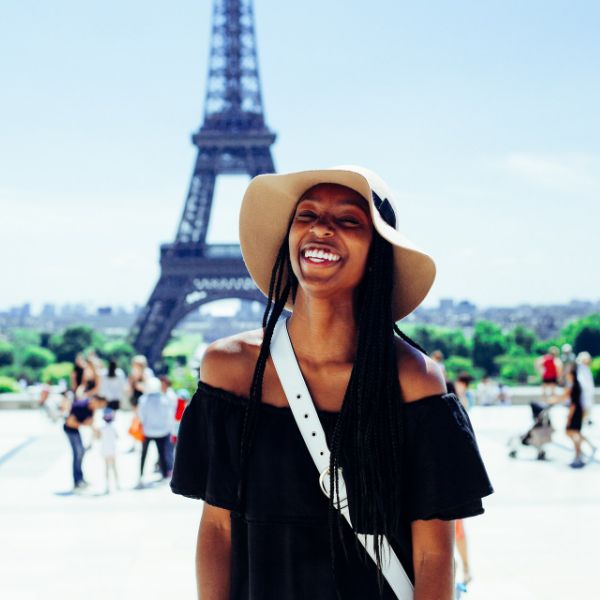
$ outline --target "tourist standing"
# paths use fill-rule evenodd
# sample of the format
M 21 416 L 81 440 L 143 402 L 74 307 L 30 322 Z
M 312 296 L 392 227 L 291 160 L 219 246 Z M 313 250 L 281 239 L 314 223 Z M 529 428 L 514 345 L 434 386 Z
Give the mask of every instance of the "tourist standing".
M 120 408 L 127 383 L 127 380 L 123 370 L 118 367 L 115 359 L 109 360 L 108 368 L 103 375 L 102 380 L 102 394 L 108 403 L 108 407 L 115 411 Z
M 535 366 L 540 374 L 542 381 L 542 400 L 550 399 L 555 393 L 557 384 L 562 374 L 562 364 L 559 358 L 559 348 L 553 345 L 546 354 L 536 360 Z
M 137 355 L 133 357 L 131 364 L 131 369 L 128 381 L 129 381 L 130 401 L 134 412 L 136 412 L 140 397 L 146 392 L 145 387 L 149 379 L 154 376 L 152 369 L 148 365 L 146 357 L 142 355 Z
M 565 387 L 566 383 L 566 374 L 570 369 L 572 365 L 576 365 L 576 356 L 572 348 L 571 344 L 566 343 L 561 346 L 560 362 L 562 366 L 561 373 L 559 377 L 559 384 Z
M 465 525 L 462 519 L 455 519 L 455 538 L 456 548 L 460 558 L 463 578 L 462 582 L 465 587 L 471 582 L 472 576 L 470 566 L 467 537 Z M 470 388 L 473 378 L 468 372 L 461 372 L 453 384 L 452 389 L 467 412 L 474 404 L 474 400 L 473 393 Z
M 485 375 L 478 384 L 476 392 L 477 404 L 483 406 L 487 406 L 496 404 L 498 397 L 498 387 L 488 375 Z
M 593 376 L 590 367 L 592 359 L 590 353 L 586 351 L 582 351 L 577 356 L 577 377 L 580 383 L 582 390 L 583 424 L 591 424 L 592 412 L 594 402 L 595 388 Z
M 181 420 L 183 416 L 185 409 L 189 403 L 191 398 L 189 391 L 183 388 L 177 391 L 177 403 L 175 413 L 175 418 L 171 438 L 172 445 L 176 445 Z
M 95 399 L 86 397 L 82 398 L 75 397 L 71 404 L 71 406 L 63 428 L 70 444 L 73 453 L 72 470 L 74 487 L 74 491 L 78 491 L 87 487 L 88 485 L 83 476 L 82 463 L 85 452 L 84 446 L 80 431 L 81 427 L 91 427 L 93 423 L 94 410 L 100 405 Z
M 81 384 L 78 389 L 77 394 L 80 397 L 86 397 L 90 398 L 100 393 L 101 380 L 101 376 L 97 360 L 95 354 L 89 354 L 84 360 L 85 363 L 82 376 Z
M 162 385 L 160 379 L 153 377 L 146 382 L 146 392 L 139 398 L 138 414 L 144 433 L 140 466 L 140 478 L 139 487 L 143 487 L 143 471 L 149 444 L 153 441 L 158 449 L 160 470 L 163 480 L 169 476 L 170 462 L 168 455 L 169 441 L 174 419 L 175 406 L 168 396 L 162 392 Z
M 454 383 L 454 390 L 464 408 L 468 411 L 475 403 L 474 395 L 470 388 L 473 378 L 468 372 L 461 372 L 458 376 Z
M 507 385 L 502 382 L 498 382 L 498 393 L 497 397 L 498 401 L 501 405 L 511 405 L 511 394 L 509 389 Z
M 82 353 L 78 353 L 75 358 L 73 363 L 73 367 L 70 378 L 71 382 L 71 390 L 75 395 L 82 384 L 83 380 L 83 375 L 86 364 L 84 357 Z
M 110 474 L 112 473 L 116 489 L 119 490 L 119 484 L 116 458 L 117 454 L 117 449 L 118 433 L 114 424 L 115 412 L 112 408 L 106 408 L 103 412 L 103 419 L 104 423 L 99 430 L 98 435 L 100 439 L 101 453 L 105 461 L 105 493 L 110 494 Z
M 171 386 L 171 381 L 169 377 L 165 375 L 161 375 L 159 379 L 161 383 L 161 391 L 168 399 L 173 409 L 173 419 L 171 425 L 171 430 L 167 440 L 167 449 L 166 453 L 167 457 L 167 462 L 168 472 L 172 471 L 174 454 L 174 443 L 172 439 L 173 431 L 176 426 L 176 422 L 175 422 L 177 410 L 178 398 L 176 393 Z M 159 472 L 161 470 L 159 460 L 155 466 L 155 472 Z
M 562 395 L 554 399 L 555 403 L 569 399 L 569 411 L 567 419 L 566 432 L 572 441 L 574 446 L 575 454 L 570 466 L 577 469 L 584 467 L 586 463 L 583 461 L 582 448 L 582 443 L 586 442 L 591 449 L 591 461 L 596 451 L 596 447 L 582 433 L 583 415 L 582 394 L 582 387 L 577 376 L 577 369 L 575 364 L 571 364 L 566 374 L 566 380 L 565 389 Z

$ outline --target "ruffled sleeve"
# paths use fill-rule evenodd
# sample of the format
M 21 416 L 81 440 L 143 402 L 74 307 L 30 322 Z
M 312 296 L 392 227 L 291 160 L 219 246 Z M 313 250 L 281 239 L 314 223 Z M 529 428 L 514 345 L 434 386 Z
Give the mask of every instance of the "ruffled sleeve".
M 171 486 L 172 492 L 191 498 L 202 499 L 212 505 L 234 511 L 238 509 L 238 487 L 240 475 L 240 436 L 244 412 L 241 402 L 234 395 L 200 382 L 196 392 L 182 417 L 175 450 L 175 458 Z
M 454 393 L 432 396 L 407 405 L 405 409 L 405 465 L 406 481 L 410 483 L 407 492 L 407 512 L 411 521 L 419 519 L 440 519 L 449 520 L 469 517 L 484 513 L 481 499 L 494 492 L 481 458 L 470 419 Z

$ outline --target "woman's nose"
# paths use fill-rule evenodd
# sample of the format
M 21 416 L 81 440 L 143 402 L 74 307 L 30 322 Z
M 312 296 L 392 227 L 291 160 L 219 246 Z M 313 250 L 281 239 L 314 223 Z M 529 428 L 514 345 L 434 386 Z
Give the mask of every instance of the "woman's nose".
M 310 229 L 311 232 L 320 237 L 329 237 L 335 234 L 329 220 L 318 219 L 320 220 L 315 221 Z

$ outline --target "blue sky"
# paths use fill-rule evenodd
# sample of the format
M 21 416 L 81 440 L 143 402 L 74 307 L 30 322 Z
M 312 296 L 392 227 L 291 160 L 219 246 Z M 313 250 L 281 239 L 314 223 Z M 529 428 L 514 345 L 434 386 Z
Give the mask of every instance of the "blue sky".
M 279 134 L 273 153 L 279 172 L 354 162 L 377 170 L 399 194 L 402 229 L 437 260 L 439 276 L 425 304 L 436 305 L 441 297 L 468 298 L 481 305 L 510 305 L 523 302 L 547 303 L 600 298 L 600 279 L 597 275 L 600 180 L 600 40 L 600 3 L 593 1 L 511 0 L 406 2 L 402 0 L 373 2 L 308 0 L 298 3 L 254 0 L 266 122 Z M 174 238 L 196 153 L 188 138 L 201 123 L 208 53 L 211 5 L 207 0 L 100 2 L 8 0 L 0 11 L 0 176 L 2 289 L 0 307 L 23 302 L 144 303 L 158 277 L 158 245 Z M 210 235 L 213 241 L 226 241 L 235 229 L 240 182 L 223 180 Z

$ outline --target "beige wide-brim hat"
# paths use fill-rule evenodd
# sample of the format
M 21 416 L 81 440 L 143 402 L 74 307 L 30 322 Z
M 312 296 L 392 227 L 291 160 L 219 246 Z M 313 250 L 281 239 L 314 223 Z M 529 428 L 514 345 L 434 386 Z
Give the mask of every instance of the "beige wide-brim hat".
M 329 183 L 343 185 L 358 192 L 367 200 L 375 230 L 394 247 L 394 282 L 392 302 L 392 314 L 395 320 L 399 320 L 410 313 L 424 300 L 435 279 L 436 268 L 433 259 L 397 229 L 400 220 L 392 192 L 381 178 L 368 169 L 356 166 L 340 166 L 332 168 L 283 174 L 259 175 L 251 180 L 245 193 L 240 210 L 240 242 L 243 259 L 249 272 L 259 289 L 267 296 L 274 264 L 296 204 L 304 193 L 317 184 Z M 291 296 L 285 308 L 293 310 Z

